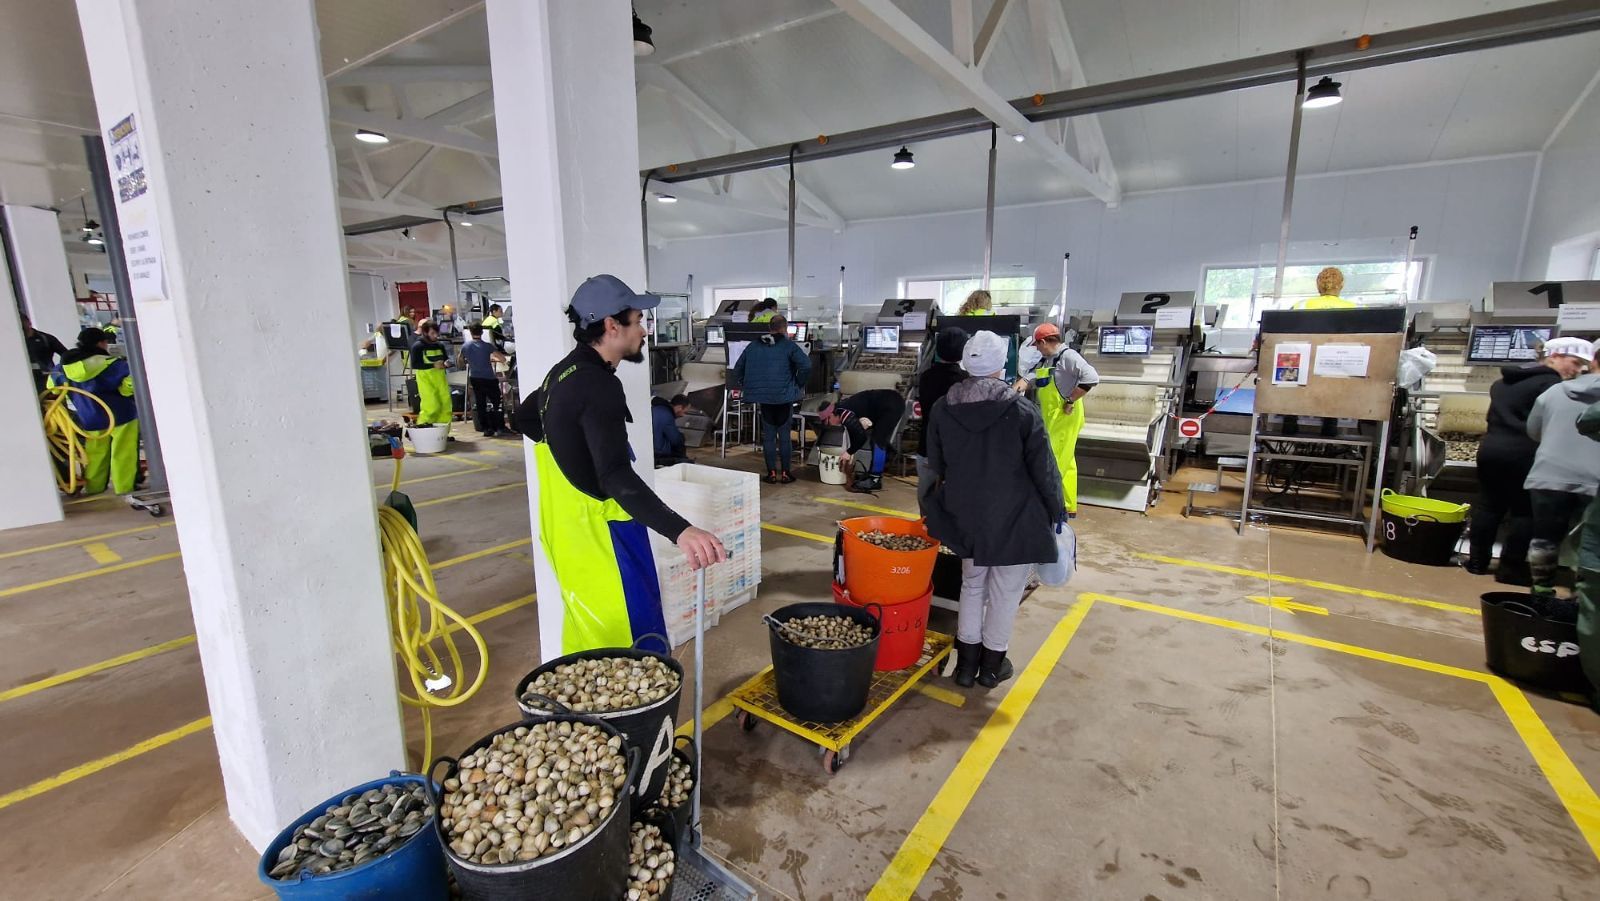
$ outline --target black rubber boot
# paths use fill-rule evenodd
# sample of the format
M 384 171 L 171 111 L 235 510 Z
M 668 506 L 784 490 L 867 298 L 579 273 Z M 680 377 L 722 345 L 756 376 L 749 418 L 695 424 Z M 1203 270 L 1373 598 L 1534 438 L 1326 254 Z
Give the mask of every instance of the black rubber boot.
M 1014 676 L 1014 670 L 1004 651 L 995 651 L 983 646 L 981 653 L 977 683 L 986 688 L 992 688 Z
M 980 643 L 968 643 L 957 640 L 956 646 L 957 663 L 953 678 L 957 685 L 964 688 L 972 687 L 978 672 L 980 659 L 983 650 Z

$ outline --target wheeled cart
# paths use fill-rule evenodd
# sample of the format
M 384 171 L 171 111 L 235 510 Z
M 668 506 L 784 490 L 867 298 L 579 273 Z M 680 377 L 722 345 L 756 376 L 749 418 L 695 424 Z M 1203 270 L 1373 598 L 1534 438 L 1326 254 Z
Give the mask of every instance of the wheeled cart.
M 827 724 L 796 720 L 779 705 L 773 668 L 769 666 L 736 689 L 730 696 L 742 731 L 754 730 L 758 719 L 767 721 L 816 745 L 821 753 L 824 769 L 831 774 L 836 773 L 850 755 L 851 742 L 866 728 L 950 655 L 954 644 L 953 636 L 928 630 L 925 637 L 921 656 L 914 666 L 900 671 L 874 672 L 866 706 L 858 716 L 842 722 Z

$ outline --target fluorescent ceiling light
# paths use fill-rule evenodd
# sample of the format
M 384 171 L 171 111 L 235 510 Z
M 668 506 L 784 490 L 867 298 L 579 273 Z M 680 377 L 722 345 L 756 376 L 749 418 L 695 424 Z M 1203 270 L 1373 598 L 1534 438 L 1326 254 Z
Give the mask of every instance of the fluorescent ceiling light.
M 385 134 L 365 129 L 358 129 L 355 134 L 356 140 L 373 144 L 383 144 L 388 143 L 390 139 Z
M 679 200 L 673 195 L 662 193 L 657 193 L 654 195 L 659 203 L 675 203 Z

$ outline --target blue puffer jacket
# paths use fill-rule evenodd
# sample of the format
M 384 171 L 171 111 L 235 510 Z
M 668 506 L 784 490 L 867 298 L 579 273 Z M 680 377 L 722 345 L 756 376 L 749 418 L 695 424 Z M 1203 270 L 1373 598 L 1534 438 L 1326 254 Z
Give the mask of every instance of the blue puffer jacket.
M 735 372 L 743 389 L 745 402 L 761 404 L 779 404 L 796 402 L 803 398 L 811 367 L 809 357 L 798 344 L 784 336 L 770 334 L 748 346 L 735 365 Z

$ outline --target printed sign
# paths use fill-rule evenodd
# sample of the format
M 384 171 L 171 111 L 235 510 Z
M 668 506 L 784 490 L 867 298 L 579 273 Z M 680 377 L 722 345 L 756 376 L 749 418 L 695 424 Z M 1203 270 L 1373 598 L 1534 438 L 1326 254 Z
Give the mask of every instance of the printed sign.
M 1272 385 L 1283 387 L 1294 387 L 1303 386 L 1309 383 L 1312 346 L 1308 343 L 1284 343 L 1276 346 L 1272 354 Z
M 1325 344 L 1317 349 L 1313 370 L 1315 375 L 1331 377 L 1363 377 L 1367 375 L 1371 349 L 1368 345 L 1350 344 Z
M 1178 422 L 1178 432 L 1181 437 L 1186 438 L 1197 438 L 1201 436 L 1202 432 L 1202 420 L 1198 418 L 1180 418 Z
M 112 180 L 115 191 L 120 234 L 133 302 L 163 301 L 167 299 L 161 238 L 152 198 L 148 194 L 150 185 L 135 117 L 131 114 L 114 124 L 107 134 L 107 146 Z
M 1559 307 L 1557 320 L 1563 334 L 1588 333 L 1600 332 L 1600 304 L 1582 304 L 1564 303 Z

